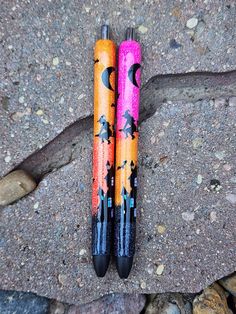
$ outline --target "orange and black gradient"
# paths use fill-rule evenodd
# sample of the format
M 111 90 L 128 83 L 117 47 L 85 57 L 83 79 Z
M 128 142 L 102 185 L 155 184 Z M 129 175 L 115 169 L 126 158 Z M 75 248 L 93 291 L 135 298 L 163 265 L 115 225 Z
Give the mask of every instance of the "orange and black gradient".
M 92 199 L 92 253 L 94 266 L 97 276 L 102 277 L 105 275 L 110 261 L 112 229 L 112 220 L 114 209 L 114 165 L 115 133 L 114 127 L 115 119 L 115 78 L 116 56 L 116 48 L 114 42 L 109 39 L 109 29 L 108 25 L 103 25 L 101 30 L 102 34 L 102 38 L 96 42 L 94 52 L 94 134 L 93 157 L 93 176 Z

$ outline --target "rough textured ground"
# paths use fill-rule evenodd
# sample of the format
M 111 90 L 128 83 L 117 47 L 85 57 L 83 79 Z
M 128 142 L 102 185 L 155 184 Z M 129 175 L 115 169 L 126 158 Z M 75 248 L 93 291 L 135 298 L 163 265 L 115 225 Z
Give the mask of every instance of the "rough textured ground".
M 236 98 L 227 99 L 204 100 L 193 103 L 163 103 L 153 116 L 142 123 L 140 128 L 139 211 L 137 237 L 137 250 L 133 269 L 128 280 L 120 280 L 112 264 L 105 278 L 101 279 L 96 278 L 90 258 L 90 214 L 91 158 L 92 130 L 88 131 L 80 141 L 75 160 L 58 170 L 44 177 L 35 192 L 11 206 L 5 207 L 1 212 L 1 267 L 2 273 L 1 288 L 6 289 L 28 290 L 69 303 L 81 303 L 90 301 L 104 294 L 115 292 L 140 293 L 162 292 L 167 291 L 196 292 L 216 280 L 234 271 L 236 254 L 235 228 L 236 188 L 235 166 L 236 140 L 235 134 Z
M 31 170 L 39 181 L 43 178 L 35 192 L 13 205 L 0 209 L 0 261 L 1 277 L 0 288 L 30 291 L 69 303 L 84 303 L 113 292 L 145 293 L 171 291 L 196 292 L 215 280 L 232 272 L 235 268 L 236 249 L 235 234 L 236 183 L 235 136 L 236 105 L 235 92 L 235 72 L 228 72 L 236 69 L 235 28 L 236 2 L 197 1 L 192 3 L 176 1 L 136 1 L 0 1 L 0 157 L 0 177 L 18 165 L 27 157 L 42 147 L 42 151 L 23 162 L 20 167 Z M 95 277 L 90 258 L 90 215 L 92 120 L 93 89 L 92 85 L 93 61 L 92 49 L 101 24 L 106 20 L 110 22 L 116 42 L 121 42 L 127 24 L 137 28 L 143 49 L 142 123 L 140 130 L 139 213 L 137 239 L 137 252 L 133 269 L 129 279 L 124 281 L 119 279 L 112 264 L 106 277 L 100 280 Z M 188 76 L 155 76 L 173 73 L 198 72 L 203 71 L 219 72 L 228 71 L 225 75 L 192 74 Z M 48 146 L 44 146 L 64 130 L 67 129 Z
M 143 83 L 147 82 L 153 76 L 158 74 L 191 72 L 198 71 L 211 71 L 216 72 L 234 70 L 236 53 L 235 44 L 236 7 L 234 1 L 220 2 L 212 1 L 198 1 L 194 2 L 174 1 L 150 1 L 110 1 L 106 0 L 86 1 L 39 1 L 35 0 L 27 1 L 6 1 L 0 0 L 0 6 L 0 122 L 1 128 L 0 147 L 1 151 L 0 160 L 0 175 L 4 175 L 29 155 L 49 142 L 65 128 L 77 119 L 92 114 L 92 100 L 93 46 L 96 37 L 99 33 L 100 25 L 106 21 L 110 23 L 115 41 L 119 43 L 123 38 L 125 28 L 129 25 L 136 27 L 143 47 Z M 189 23 L 192 18 L 197 18 L 197 24 Z

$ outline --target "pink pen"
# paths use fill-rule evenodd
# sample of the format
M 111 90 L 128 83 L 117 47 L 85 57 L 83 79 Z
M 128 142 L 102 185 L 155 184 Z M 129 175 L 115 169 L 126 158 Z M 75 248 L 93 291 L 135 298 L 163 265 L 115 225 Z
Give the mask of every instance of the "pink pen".
M 116 139 L 116 159 L 115 182 L 115 244 L 114 246 L 117 270 L 120 278 L 127 278 L 131 270 L 135 248 L 136 211 L 137 183 L 138 139 L 139 97 L 140 99 L 140 78 L 141 48 L 140 44 L 134 39 L 134 29 L 128 28 L 126 34 L 126 40 L 122 42 L 119 48 L 118 67 L 118 89 L 117 112 Z

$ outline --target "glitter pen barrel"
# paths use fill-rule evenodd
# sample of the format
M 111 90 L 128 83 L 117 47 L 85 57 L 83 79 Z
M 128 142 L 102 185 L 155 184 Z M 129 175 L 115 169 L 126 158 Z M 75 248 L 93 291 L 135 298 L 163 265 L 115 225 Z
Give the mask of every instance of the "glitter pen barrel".
M 118 87 L 116 136 L 116 158 L 115 181 L 115 236 L 114 253 L 116 260 L 116 266 L 120 278 L 128 278 L 132 266 L 135 250 L 136 216 L 137 180 L 138 144 L 138 130 L 139 108 L 140 86 L 140 79 L 141 73 L 140 69 L 141 57 L 141 45 L 135 40 L 134 29 L 128 28 L 126 34 L 126 40 L 122 42 L 119 48 L 118 67 Z
M 94 133 L 93 156 L 93 173 L 92 196 L 92 251 L 94 268 L 98 277 L 103 277 L 105 274 L 109 265 L 111 251 L 112 219 L 114 208 L 114 160 L 115 136 L 114 132 L 115 110 L 115 77 L 116 55 L 116 48 L 114 42 L 109 39 L 109 25 L 103 25 L 101 29 L 101 38 L 96 42 L 94 50 Z

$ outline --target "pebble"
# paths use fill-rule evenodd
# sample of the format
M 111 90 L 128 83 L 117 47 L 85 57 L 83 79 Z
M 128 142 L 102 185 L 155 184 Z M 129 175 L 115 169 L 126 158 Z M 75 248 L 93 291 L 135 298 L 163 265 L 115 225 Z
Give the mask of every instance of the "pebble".
M 44 114 L 43 110 L 40 109 L 36 111 L 36 113 L 38 116 L 42 116 Z
M 234 296 L 236 297 L 236 272 L 233 273 L 233 274 L 224 278 L 219 281 L 222 286 L 229 292 Z
M 197 177 L 197 181 L 196 179 L 197 184 L 201 185 L 199 184 L 201 184 L 203 179 L 202 175 L 199 174 Z
M 161 264 L 157 267 L 156 272 L 157 275 L 162 275 L 163 271 L 164 271 L 165 265 L 163 264 Z
M 36 183 L 31 176 L 28 175 L 25 171 L 21 170 L 16 170 L 7 175 L 0 180 L 0 205 L 7 205 L 21 198 L 26 195 L 32 191 L 36 188 Z
M 32 112 L 31 108 L 26 108 L 26 110 L 22 112 L 14 112 L 11 116 L 11 117 L 14 121 L 18 121 L 23 117 L 31 114 L 31 110 Z
M 58 57 L 54 57 L 52 61 L 53 65 L 56 66 L 59 64 L 59 58 Z
M 42 122 L 45 124 L 49 124 L 49 121 L 46 119 L 42 119 Z
M 195 149 L 201 146 L 202 146 L 202 139 L 201 138 L 197 138 L 193 140 L 192 143 L 193 148 Z
M 85 96 L 85 94 L 82 94 L 78 96 L 78 100 L 80 100 L 84 98 Z
M 138 31 L 143 34 L 145 34 L 148 30 L 148 28 L 143 25 L 141 25 L 138 27 Z
M 87 13 L 89 13 L 91 9 L 90 7 L 85 7 L 86 14 Z
M 204 290 L 199 296 L 195 297 L 194 301 L 193 302 L 193 314 L 230 314 L 230 311 L 228 307 L 226 297 L 223 289 L 216 283 L 213 284 L 213 285 L 205 289 Z
M 77 284 L 79 288 L 80 286 L 80 288 L 84 286 L 84 284 L 81 279 L 82 278 L 77 278 Z
M 186 25 L 189 29 L 195 28 L 196 27 L 198 23 L 198 19 L 195 17 L 190 18 L 187 22 Z
M 33 207 L 35 208 L 33 209 L 38 209 L 39 205 L 39 202 L 36 202 Z
M 217 216 L 215 211 L 212 211 L 210 214 L 210 222 L 212 223 L 216 221 L 217 220 Z
M 11 161 L 11 156 L 6 156 L 4 159 L 5 162 L 8 163 Z
M 166 227 L 162 225 L 158 225 L 156 228 L 158 233 L 161 234 L 162 234 L 166 231 Z
M 146 283 L 143 281 L 141 281 L 140 284 L 141 289 L 145 289 L 146 287 Z
M 182 215 L 183 220 L 188 221 L 193 221 L 194 219 L 195 214 L 192 212 L 183 212 Z
M 85 254 L 86 254 L 86 250 L 85 249 L 81 249 L 79 253 L 80 257 L 81 256 Z
M 65 285 L 67 280 L 67 276 L 63 274 L 59 274 L 58 276 L 58 280 L 61 285 Z
M 236 194 L 235 194 L 230 193 L 226 195 L 226 198 L 230 203 L 235 204 L 236 204 Z
M 19 99 L 19 103 L 23 104 L 24 102 L 24 96 L 20 96 Z
M 226 156 L 226 155 L 225 151 L 219 151 L 215 153 L 216 158 L 220 159 L 218 160 L 223 160 Z

